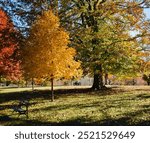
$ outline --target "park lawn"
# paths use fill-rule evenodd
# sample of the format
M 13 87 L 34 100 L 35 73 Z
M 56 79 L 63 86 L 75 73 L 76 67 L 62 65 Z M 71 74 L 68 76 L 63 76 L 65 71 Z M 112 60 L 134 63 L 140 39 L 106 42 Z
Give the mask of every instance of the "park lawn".
M 66 89 L 62 91 L 60 90 L 59 92 L 55 91 L 56 98 L 54 102 L 51 102 L 49 97 L 50 91 L 46 90 L 37 90 L 33 92 L 29 91 L 23 91 L 13 93 L 9 92 L 0 94 L 0 125 L 150 125 L 150 87 L 145 86 L 139 87 L 141 86 L 135 86 L 133 87 L 129 86 L 115 87 L 111 89 L 107 89 L 106 91 L 94 91 L 86 90 L 80 91 L 80 89 L 72 90 L 68 90 Z M 22 115 L 19 118 L 16 113 L 12 113 L 12 109 L 11 108 L 13 104 L 19 102 L 17 100 L 23 99 L 30 98 L 29 115 L 29 119 L 26 119 L 26 116 Z
M 0 94 L 7 93 L 13 93 L 25 91 L 32 91 L 32 88 L 30 87 L 24 87 L 20 88 L 14 87 L 9 88 L 11 87 L 0 87 Z M 74 89 L 78 88 L 76 89 L 83 88 L 88 88 L 91 86 L 54 86 L 54 89 L 71 89 L 73 87 Z M 35 86 L 34 89 L 37 90 L 48 90 L 52 87 L 47 86 L 39 87 L 40 86 Z

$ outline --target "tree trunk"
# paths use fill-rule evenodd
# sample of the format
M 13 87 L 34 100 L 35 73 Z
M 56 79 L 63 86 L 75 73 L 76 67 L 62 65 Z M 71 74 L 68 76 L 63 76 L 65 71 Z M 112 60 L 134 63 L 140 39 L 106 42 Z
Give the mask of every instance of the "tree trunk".
M 95 73 L 94 74 L 94 79 L 92 89 L 97 90 L 99 90 L 100 89 L 99 84 L 99 74 Z
M 33 77 L 31 82 L 32 86 L 32 92 L 34 89 L 34 81 Z
M 6 81 L 6 86 L 9 86 L 11 82 L 10 81 Z
M 25 87 L 28 87 L 28 82 L 29 81 L 25 80 Z
M 150 75 L 149 73 L 147 80 L 148 86 L 150 85 Z
M 103 78 L 102 69 L 102 65 L 97 65 L 94 71 L 94 79 L 92 89 L 97 90 L 99 90 L 103 88 L 104 87 L 103 82 Z
M 2 76 L 0 74 L 0 83 L 2 83 Z
M 132 85 L 135 85 L 136 83 L 135 79 L 132 80 Z
M 108 73 L 105 73 L 105 85 L 109 84 L 108 83 Z
M 53 77 L 51 80 L 51 100 L 53 103 L 54 99 L 54 95 L 53 82 Z
M 19 88 L 20 82 L 19 80 L 17 83 L 18 88 Z

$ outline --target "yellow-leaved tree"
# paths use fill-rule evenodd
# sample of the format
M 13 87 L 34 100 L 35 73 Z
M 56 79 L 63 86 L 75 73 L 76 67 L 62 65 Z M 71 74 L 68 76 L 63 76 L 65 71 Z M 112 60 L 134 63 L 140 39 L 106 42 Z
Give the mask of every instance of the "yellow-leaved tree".
M 32 25 L 29 37 L 25 40 L 25 45 L 22 51 L 22 66 L 24 71 L 27 76 L 33 79 L 34 78 L 46 78 L 50 80 L 51 82 L 51 98 L 52 102 L 54 100 L 53 87 L 53 83 L 54 79 L 67 79 L 80 77 L 82 75 L 82 71 L 80 65 L 80 61 L 75 61 L 75 58 L 76 52 L 74 48 L 68 46 L 69 42 L 70 43 L 69 39 L 69 35 L 64 29 L 60 27 L 59 18 L 53 14 L 51 10 L 42 13 L 42 15 L 38 17 L 34 24 Z

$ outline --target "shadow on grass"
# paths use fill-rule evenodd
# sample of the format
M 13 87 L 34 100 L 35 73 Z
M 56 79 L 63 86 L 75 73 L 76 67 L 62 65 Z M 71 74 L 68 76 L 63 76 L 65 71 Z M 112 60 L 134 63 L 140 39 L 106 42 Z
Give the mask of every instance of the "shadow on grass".
M 149 96 L 146 94 L 140 94 L 136 97 L 142 99 L 146 99 L 150 98 L 150 94 Z
M 1 116 L 0 114 L 0 122 L 1 122 L 4 121 L 2 122 L 6 121 L 10 121 L 14 120 L 7 115 L 2 114 Z
M 116 119 L 108 118 L 104 120 L 101 120 L 93 122 L 91 119 L 87 119 L 86 117 L 79 117 L 67 120 L 63 122 L 46 122 L 37 120 L 33 120 L 27 119 L 29 120 L 23 119 L 19 119 L 21 118 L 16 119 L 16 118 L 14 119 L 7 116 L 1 116 L 1 120 L 0 121 L 3 122 L 5 121 L 6 123 L 8 120 L 9 124 L 7 125 L 16 126 L 150 126 L 150 120 L 144 121 L 135 122 L 130 122 L 131 118 L 132 117 L 124 117 Z
M 33 99 L 37 98 L 50 99 L 51 93 L 51 91 L 49 90 L 43 90 L 45 91 L 38 90 L 34 90 L 36 91 L 31 92 L 33 91 L 27 91 L 11 93 L 6 93 L 0 94 L 0 103 L 16 100 L 24 100 L 28 99 L 29 100 L 35 98 Z M 94 96 L 95 94 L 102 95 L 111 95 L 115 93 L 115 91 L 110 88 L 104 89 L 106 90 L 94 91 L 90 88 L 85 88 L 87 89 L 62 89 L 56 90 L 54 91 L 55 97 L 55 99 L 57 99 L 61 97 L 62 98 L 68 96 L 72 95 L 70 94 L 75 94 L 84 93 L 92 95 L 92 91 Z
M 112 118 L 108 113 L 107 115 L 107 110 L 112 106 L 105 108 L 101 108 L 100 112 L 104 114 L 105 116 L 104 118 L 100 120 L 101 119 L 94 121 L 92 117 L 92 112 L 91 112 L 90 116 L 85 115 L 83 116 L 79 116 L 72 118 L 66 119 L 68 120 L 58 122 L 44 121 L 36 119 L 33 119 L 29 117 L 29 119 L 26 119 L 26 117 L 21 116 L 18 118 L 14 118 L 12 115 L 8 116 L 4 115 L 0 115 L 0 121 L 1 123 L 5 123 L 5 125 L 18 126 L 150 126 L 150 119 L 145 120 L 139 119 L 136 118 L 141 117 L 143 113 L 148 115 L 149 113 L 150 115 L 149 105 L 143 105 L 141 109 L 135 112 L 129 112 L 125 114 L 123 114 L 119 117 Z M 65 106 L 64 109 L 66 109 L 71 106 Z M 62 107 L 59 109 L 56 107 L 57 110 L 61 110 Z M 82 106 L 81 104 L 79 108 L 83 107 Z M 92 106 L 94 106 L 97 104 L 95 103 L 96 104 Z M 50 110 L 52 109 L 47 109 Z M 89 107 L 88 105 L 87 107 Z M 85 106 L 84 108 L 86 108 Z M 53 109 L 55 109 L 54 107 Z
M 124 117 L 112 118 L 106 114 L 108 108 L 114 107 L 115 108 L 125 106 L 120 102 L 123 100 L 145 100 L 150 98 L 150 96 L 146 94 L 141 94 L 137 95 L 132 98 L 127 99 L 121 98 L 114 100 L 110 100 L 110 106 L 105 107 L 100 109 L 100 112 L 102 112 L 106 115 L 104 119 L 103 120 L 99 120 L 93 121 L 93 119 L 91 119 L 85 116 L 81 116 L 79 117 L 73 118 L 60 122 L 51 122 L 38 120 L 38 119 L 34 120 L 29 118 L 27 121 L 27 119 L 23 117 L 15 118 L 11 116 L 4 115 L 4 114 L 0 115 L 0 122 L 4 123 L 5 121 L 5 124 L 17 126 L 17 125 L 28 126 L 32 125 L 33 126 L 48 126 L 46 125 L 55 126 L 84 126 L 94 126 L 92 125 L 99 126 L 126 126 L 131 125 L 146 126 L 150 126 L 150 120 L 145 120 L 147 121 L 141 120 L 137 120 L 135 123 L 132 119 L 137 116 L 140 116 L 142 112 L 143 113 L 150 114 L 149 111 L 150 105 L 143 105 L 139 111 L 135 112 L 130 112 L 124 115 L 121 115 Z M 43 100 L 46 99 L 50 99 L 49 94 L 50 96 L 50 92 L 51 91 L 48 90 L 44 91 L 25 92 L 11 93 L 5 93 L 0 95 L 0 103 L 16 100 L 27 99 L 43 98 Z M 68 96 L 72 95 L 71 94 L 86 93 L 85 96 L 88 94 L 92 95 L 97 96 L 113 95 L 116 92 L 111 89 L 107 89 L 106 91 L 91 91 L 91 89 L 67 89 L 63 90 L 57 90 L 55 91 L 56 99 L 61 98 Z M 78 104 L 73 105 L 71 104 L 59 106 L 52 106 L 41 109 L 43 110 L 62 110 L 74 107 L 81 108 L 79 109 L 93 107 L 98 107 L 102 104 L 99 102 L 95 101 L 94 103 L 88 104 L 84 103 Z M 0 108 L 1 110 L 12 107 L 10 105 L 1 105 Z M 115 102 L 119 102 L 120 103 L 115 103 Z

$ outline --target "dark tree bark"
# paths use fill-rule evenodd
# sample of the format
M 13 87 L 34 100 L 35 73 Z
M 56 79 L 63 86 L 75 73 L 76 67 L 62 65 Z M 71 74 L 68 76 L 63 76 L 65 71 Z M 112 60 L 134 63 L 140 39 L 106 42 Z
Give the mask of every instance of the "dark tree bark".
M 32 86 L 32 92 L 34 89 L 34 81 L 33 77 L 31 82 Z
M 54 92 L 53 85 L 53 81 L 54 81 L 52 77 L 51 82 L 51 100 L 53 103 L 54 99 Z
M 18 81 L 17 83 L 18 89 L 20 85 L 20 81 Z
M 28 87 L 28 82 L 29 81 L 25 80 L 25 87 Z
M 135 85 L 136 83 L 135 79 L 132 80 L 132 85 Z
M 0 83 L 2 83 L 2 76 L 0 74 Z
M 105 85 L 109 84 L 108 83 L 108 75 L 109 74 L 105 73 Z
M 143 78 L 143 80 L 147 82 L 147 85 L 150 85 L 150 74 L 148 75 L 144 74 L 142 78 Z
M 104 88 L 103 77 L 102 69 L 102 65 L 97 65 L 95 69 L 94 70 L 94 79 L 92 89 L 95 90 L 99 90 Z
M 98 89 L 97 90 L 101 89 L 99 87 L 99 74 L 94 73 L 96 74 L 94 74 L 94 79 L 92 89 L 94 90 Z

